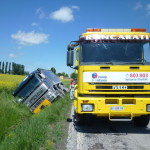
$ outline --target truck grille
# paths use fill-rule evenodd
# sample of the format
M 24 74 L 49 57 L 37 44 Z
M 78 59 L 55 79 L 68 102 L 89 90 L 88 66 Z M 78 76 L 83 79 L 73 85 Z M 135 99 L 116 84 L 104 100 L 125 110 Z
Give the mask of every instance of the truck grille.
M 150 94 L 150 87 L 149 83 L 88 83 L 89 86 L 86 87 L 86 90 L 91 93 L 100 94 L 110 94 L 108 93 L 115 94 L 120 94 L 119 92 L 126 94 Z
M 124 90 L 89 90 L 89 92 L 150 92 L 150 90 L 128 90 L 122 89 Z
M 109 84 L 114 85 L 145 85 L 145 83 L 102 83 L 92 82 L 87 83 L 90 85 L 111 85 Z M 149 84 L 150 84 L 150 83 L 146 83 L 146 85 Z
M 113 89 L 115 87 L 111 86 L 96 86 L 96 89 Z M 127 86 L 127 89 L 144 89 L 144 86 Z

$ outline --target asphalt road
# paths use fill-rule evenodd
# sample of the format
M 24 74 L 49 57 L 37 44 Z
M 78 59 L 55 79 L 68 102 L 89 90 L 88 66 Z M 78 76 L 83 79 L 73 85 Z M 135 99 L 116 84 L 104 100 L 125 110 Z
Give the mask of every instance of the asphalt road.
M 68 134 L 67 144 L 66 149 L 69 150 L 150 150 L 150 123 L 147 128 L 134 127 L 132 122 L 112 122 L 102 119 L 95 119 L 90 121 L 88 125 L 80 126 L 76 126 L 73 122 L 73 107 L 71 113 L 69 120 L 70 120 Z

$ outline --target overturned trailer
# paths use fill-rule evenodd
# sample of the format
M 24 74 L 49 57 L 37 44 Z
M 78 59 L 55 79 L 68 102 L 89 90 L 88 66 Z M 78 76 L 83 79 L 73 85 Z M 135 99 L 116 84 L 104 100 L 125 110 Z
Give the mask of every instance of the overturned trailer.
M 41 69 L 37 69 L 31 73 L 21 82 L 17 88 L 13 93 L 14 98 L 15 97 L 19 97 L 20 98 L 16 101 L 25 104 L 30 110 L 33 113 L 37 113 L 41 111 L 42 108 L 46 106 L 51 104 L 58 96 L 63 97 L 68 90 L 59 79 L 52 71 L 48 70 Z

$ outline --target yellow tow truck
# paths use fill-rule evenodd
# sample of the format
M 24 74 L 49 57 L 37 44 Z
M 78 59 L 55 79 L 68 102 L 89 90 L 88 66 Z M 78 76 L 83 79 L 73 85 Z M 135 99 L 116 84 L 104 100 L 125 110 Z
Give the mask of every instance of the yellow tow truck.
M 67 65 L 75 69 L 78 76 L 78 82 L 75 87 L 74 98 L 74 102 L 75 122 L 79 125 L 85 124 L 87 119 L 89 115 L 94 115 L 98 117 L 108 117 L 110 121 L 133 121 L 136 126 L 147 126 L 149 122 L 150 106 L 150 33 L 146 33 L 146 29 L 140 29 L 136 28 L 130 29 L 108 29 L 93 28 L 89 29 L 86 29 L 86 33 L 81 34 L 78 41 L 73 41 L 68 45 L 67 58 Z

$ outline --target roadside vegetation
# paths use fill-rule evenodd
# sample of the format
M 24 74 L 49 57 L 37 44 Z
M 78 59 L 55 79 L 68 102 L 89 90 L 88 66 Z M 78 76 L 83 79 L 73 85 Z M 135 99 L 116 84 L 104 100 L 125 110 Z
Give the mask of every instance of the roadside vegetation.
M 55 150 L 57 146 L 58 146 L 62 139 L 66 138 L 67 134 L 65 131 L 67 116 L 67 114 L 70 109 L 71 104 L 71 100 L 69 98 L 69 94 L 68 94 L 63 98 L 65 99 L 59 98 L 49 107 L 47 107 L 39 113 L 33 115 L 25 105 L 16 103 L 14 97 L 12 96 L 12 92 L 16 87 L 16 86 L 24 77 L 25 76 L 7 75 L 0 75 L 0 150 L 36 150 Z M 65 85 L 69 86 L 69 81 L 65 80 L 67 81 L 63 81 Z M 4 79 L 7 78 L 6 80 Z

